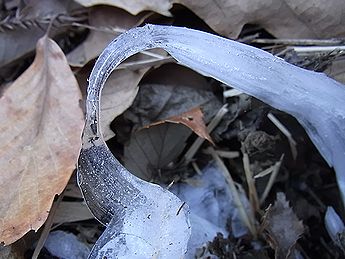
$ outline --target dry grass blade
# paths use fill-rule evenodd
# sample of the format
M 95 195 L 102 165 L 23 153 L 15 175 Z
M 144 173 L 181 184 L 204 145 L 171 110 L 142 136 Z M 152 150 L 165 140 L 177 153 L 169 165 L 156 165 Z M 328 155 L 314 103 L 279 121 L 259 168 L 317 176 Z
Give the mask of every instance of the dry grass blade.
M 240 152 L 236 151 L 230 151 L 216 150 L 217 153 L 220 157 L 230 159 L 238 158 L 240 156 Z
M 218 154 L 217 155 L 223 158 L 231 159 L 238 158 L 240 156 L 240 152 L 236 151 L 226 151 L 220 150 L 216 150 L 214 151 Z M 211 155 L 210 151 L 207 148 L 202 150 L 202 153 Z
M 339 45 L 341 46 L 306 46 L 292 47 L 292 49 L 300 55 L 314 55 L 317 53 L 330 53 L 337 54 L 339 51 L 344 52 L 345 50 L 345 46 L 343 45 Z
M 201 170 L 197 164 L 197 163 L 193 161 L 191 164 L 193 168 L 198 175 L 202 175 L 202 171 Z
M 274 166 L 274 168 L 272 174 L 271 174 L 268 182 L 262 195 L 260 199 L 260 204 L 263 204 L 267 197 L 270 191 L 277 176 L 282 162 L 284 158 L 284 154 L 283 154 L 280 159 Z
M 275 167 L 275 165 L 273 165 L 265 169 L 259 173 L 254 176 L 254 179 L 262 178 L 263 177 L 273 172 L 273 171 Z
M 248 228 L 255 239 L 257 235 L 257 231 L 255 225 L 255 220 L 253 215 L 248 215 L 241 201 L 240 196 L 237 190 L 236 185 L 230 173 L 225 165 L 216 152 L 212 147 L 208 147 L 208 153 L 210 153 L 220 169 L 224 176 L 228 184 L 234 200 L 236 206 L 239 211 L 240 217 L 243 222 Z
M 243 94 L 243 92 L 236 89 L 229 89 L 231 90 L 227 90 L 223 92 L 223 97 L 225 98 L 229 98 L 237 96 Z
M 260 207 L 257 191 L 255 185 L 255 179 L 253 178 L 253 174 L 250 168 L 250 164 L 248 155 L 247 153 L 243 153 L 243 163 L 246 179 L 248 185 L 249 195 L 249 199 L 252 207 L 254 211 L 259 211 Z
M 321 45 L 325 46 L 341 44 L 345 41 L 338 39 L 254 39 L 250 42 L 254 43 L 269 44 L 273 44 L 292 45 L 301 45 L 306 46 Z
M 289 142 L 290 147 L 292 155 L 294 160 L 296 160 L 298 154 L 297 152 L 297 148 L 296 146 L 297 144 L 289 130 L 271 113 L 268 113 L 267 116 L 276 127 L 286 136 Z
M 64 196 L 63 193 L 62 194 L 58 196 L 58 198 L 53 204 L 48 217 L 44 226 L 43 230 L 36 246 L 34 252 L 32 256 L 32 259 L 37 259 L 40 253 L 41 249 L 42 249 L 47 238 L 49 234 L 54 221 L 55 214 L 61 201 Z

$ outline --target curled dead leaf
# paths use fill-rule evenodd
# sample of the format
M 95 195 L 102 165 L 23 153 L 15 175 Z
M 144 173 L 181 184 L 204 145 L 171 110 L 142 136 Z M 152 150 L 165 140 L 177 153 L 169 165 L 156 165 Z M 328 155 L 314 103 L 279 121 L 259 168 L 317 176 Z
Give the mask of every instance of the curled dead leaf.
M 203 114 L 200 108 L 196 107 L 192 109 L 179 115 L 174 116 L 158 122 L 146 126 L 146 128 L 149 127 L 167 122 L 173 123 L 182 124 L 188 127 L 189 128 L 200 137 L 205 139 L 209 141 L 210 143 L 214 144 L 207 130 L 205 123 L 203 119 Z
M 80 145 L 80 134 L 83 124 L 83 115 L 79 105 L 81 94 L 76 80 L 62 51 L 56 43 L 47 37 L 43 37 L 37 43 L 35 60 L 32 64 L 2 95 L 0 101 L 0 118 L 2 122 L 0 126 L 0 170 L 0 241 L 9 244 L 17 240 L 30 230 L 37 230 L 46 220 L 55 195 L 61 193 L 65 187 L 75 167 L 75 163 Z
M 304 231 L 304 227 L 302 221 L 299 220 L 289 205 L 289 203 L 286 199 L 285 194 L 280 192 L 277 196 L 275 204 L 267 210 L 264 220 L 264 227 L 268 234 L 268 241 L 272 247 L 275 251 L 275 258 L 281 259 L 284 258 L 289 258 L 293 251 L 295 245 L 298 239 L 300 238 Z

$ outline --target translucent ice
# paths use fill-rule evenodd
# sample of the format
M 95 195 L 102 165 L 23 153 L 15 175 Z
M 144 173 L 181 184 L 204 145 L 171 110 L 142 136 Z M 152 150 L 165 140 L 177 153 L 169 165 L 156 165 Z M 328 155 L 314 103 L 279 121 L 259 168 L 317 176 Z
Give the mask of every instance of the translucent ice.
M 87 112 L 83 138 L 83 145 L 78 164 L 78 174 L 80 186 L 90 209 L 101 222 L 109 225 L 106 232 L 97 243 L 98 251 L 113 237 L 113 247 L 122 247 L 116 251 L 128 251 L 127 258 L 134 258 L 129 247 L 136 247 L 131 243 L 143 240 L 143 251 L 155 251 L 156 258 L 178 258 L 169 256 L 164 248 L 171 239 L 168 235 L 175 235 L 177 242 L 171 247 L 172 254 L 176 255 L 185 249 L 189 233 L 186 207 L 182 207 L 179 220 L 173 217 L 181 201 L 171 194 L 157 186 L 140 181 L 123 168 L 108 150 L 102 138 L 99 122 L 100 100 L 101 90 L 110 73 L 126 58 L 138 52 L 152 48 L 162 48 L 169 52 L 179 63 L 242 91 L 294 116 L 302 125 L 320 152 L 330 165 L 335 167 L 339 188 L 345 201 L 345 86 L 322 74 L 305 70 L 292 65 L 264 51 L 230 40 L 195 30 L 167 26 L 147 25 L 140 28 L 133 29 L 121 35 L 111 42 L 98 59 L 90 76 L 86 106 Z M 129 234 L 123 232 L 127 224 L 132 224 L 132 220 L 138 219 L 135 224 L 148 224 L 143 215 L 148 216 L 148 212 L 157 214 L 152 223 L 166 225 L 152 225 L 166 231 L 163 235 L 154 236 L 160 232 L 146 226 L 138 226 L 138 232 L 134 227 L 129 229 Z M 153 242 L 164 240 L 158 247 L 149 249 Z M 172 223 L 180 222 L 175 232 L 169 221 L 172 217 Z M 163 249 L 167 254 L 156 254 Z M 166 212 L 170 212 L 169 216 L 164 216 Z M 145 242 L 150 244 L 145 249 Z M 163 198 L 167 203 L 158 200 Z M 112 258 L 119 258 L 117 254 Z
M 214 239 L 218 233 L 222 233 L 224 237 L 228 237 L 227 224 L 230 223 L 233 236 L 238 237 L 242 236 L 248 233 L 248 230 L 242 222 L 239 216 L 237 208 L 233 200 L 231 192 L 224 176 L 218 167 L 213 164 L 211 164 L 202 169 L 202 175 L 196 175 L 191 179 L 196 185 L 192 185 L 185 183 L 176 183 L 171 189 L 180 199 L 186 201 L 190 209 L 190 219 L 192 234 L 188 246 L 188 250 L 186 255 L 186 259 L 191 259 L 195 258 L 196 249 L 202 247 L 202 245 Z M 250 207 L 249 202 L 244 194 L 241 197 L 249 215 Z

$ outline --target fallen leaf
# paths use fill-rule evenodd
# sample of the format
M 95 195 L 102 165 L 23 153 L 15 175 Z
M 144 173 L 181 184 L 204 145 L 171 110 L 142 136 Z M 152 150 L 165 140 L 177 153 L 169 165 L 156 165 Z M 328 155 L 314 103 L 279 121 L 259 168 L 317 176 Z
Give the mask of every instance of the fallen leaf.
M 82 67 L 91 60 L 96 58 L 103 50 L 107 46 L 109 42 L 113 40 L 115 36 L 128 29 L 136 26 L 142 23 L 147 16 L 147 14 L 141 14 L 134 16 L 120 9 L 107 6 L 98 6 L 90 9 L 89 22 L 91 28 L 90 33 L 84 41 L 66 56 L 70 65 L 76 67 Z
M 273 1 L 269 0 L 257 1 L 254 3 L 250 0 L 238 1 L 232 0 L 208 1 L 176 0 L 175 3 L 183 4 L 195 13 L 201 18 L 213 29 L 220 34 L 233 38 L 238 37 L 244 25 L 249 24 L 256 24 L 260 25 L 277 38 L 319 38 L 340 37 L 345 35 L 345 29 L 343 25 L 345 22 L 345 17 L 343 13 L 345 10 L 345 2 L 341 0 L 324 1 L 320 0 L 307 1 L 293 0 L 283 0 Z
M 153 11 L 167 16 L 171 16 L 171 14 L 169 10 L 172 6 L 172 1 L 166 0 L 150 0 L 152 1 L 142 0 L 131 1 L 121 0 L 76 0 L 78 3 L 86 7 L 88 7 L 101 4 L 115 6 L 125 10 L 130 13 L 134 15 L 136 15 L 143 11 Z
M 264 220 L 264 227 L 268 234 L 268 240 L 270 244 L 275 251 L 275 258 L 289 258 L 298 239 L 300 238 L 304 231 L 303 223 L 297 217 L 290 206 L 288 201 L 287 201 L 284 193 L 278 192 L 275 204 L 267 210 Z
M 11 246 L 0 246 L 0 258 L 7 259 L 25 259 L 24 252 L 15 250 L 15 247 Z
M 4 123 L 0 124 L 0 168 L 2 168 L 0 175 L 0 230 L 1 242 L 9 244 L 17 240 L 30 230 L 37 230 L 46 220 L 55 195 L 60 194 L 65 187 L 75 167 L 75 163 L 80 145 L 80 135 L 83 125 L 83 115 L 79 105 L 81 94 L 76 80 L 63 53 L 56 43 L 47 37 L 43 37 L 38 41 L 36 56 L 33 63 L 3 94 L 0 99 L 0 120 Z
M 145 128 L 136 132 L 131 135 L 129 142 L 124 148 L 124 163 L 126 168 L 131 172 L 142 179 L 150 181 L 159 176 L 162 171 L 170 169 L 169 164 L 175 160 L 181 153 L 185 147 L 185 143 L 187 139 L 191 134 L 191 130 L 182 125 L 170 123 L 166 123 L 154 126 L 149 128 Z
M 124 9 L 133 14 L 146 10 L 151 10 L 164 15 L 169 15 L 169 9 L 171 9 L 173 4 L 180 4 L 186 7 L 192 11 L 202 19 L 214 30 L 218 33 L 233 38 L 238 37 L 244 25 L 249 24 L 256 24 L 260 25 L 277 38 L 317 38 L 344 37 L 345 33 L 345 17 L 343 14 L 345 10 L 345 2 L 341 0 L 324 1 L 320 0 L 307 1 L 293 0 L 279 0 L 275 1 L 269 0 L 257 1 L 254 3 L 250 0 L 239 1 L 233 0 L 227 0 L 211 1 L 203 0 L 199 1 L 189 0 L 173 0 L 155 1 L 149 0 L 133 1 L 111 0 L 104 1 L 96 0 L 78 0 L 76 1 L 85 6 L 90 6 L 101 3 L 116 6 Z
M 113 120 L 119 115 L 123 113 L 127 109 L 128 109 L 133 102 L 137 94 L 138 90 L 138 85 L 140 81 L 149 68 L 145 68 L 137 71 L 127 70 L 120 70 L 114 71 L 106 83 L 104 90 L 102 94 L 101 113 L 102 113 L 101 120 L 101 124 L 103 131 L 103 136 L 106 141 L 115 135 L 113 131 L 110 129 L 110 125 Z
M 334 60 L 328 68 L 324 71 L 327 75 L 344 84 L 345 84 L 345 62 L 343 58 L 339 58 L 339 59 Z
M 200 137 L 206 139 L 211 143 L 214 144 L 207 130 L 205 123 L 203 119 L 203 114 L 200 108 L 199 107 L 195 107 L 189 111 L 183 113 L 166 119 L 162 121 L 156 122 L 147 126 L 146 127 L 146 128 L 161 124 L 168 122 L 173 123 L 182 124 L 188 127 L 189 128 Z
M 94 217 L 84 202 L 74 202 L 62 201 L 59 205 L 55 213 L 53 220 L 54 224 L 59 224 L 79 221 L 93 219 Z
M 124 113 L 124 117 L 134 123 L 136 128 L 135 129 L 141 128 L 152 123 L 170 118 L 188 111 L 197 106 L 200 106 L 203 110 L 206 123 L 210 120 L 222 105 L 212 92 L 208 90 L 191 87 L 187 85 L 157 84 L 144 84 L 141 85 L 137 96 L 134 101 L 132 106 Z
M 145 68 L 135 71 L 127 69 L 116 70 L 112 72 L 108 80 L 106 82 L 102 94 L 101 113 L 102 115 L 100 119 L 101 123 L 103 137 L 106 141 L 115 135 L 113 131 L 111 130 L 110 125 L 113 120 L 131 106 L 137 94 L 138 90 L 138 84 L 149 68 Z M 89 76 L 90 72 L 89 66 L 86 66 L 79 71 L 76 76 L 79 83 L 83 92 L 86 92 L 87 84 L 87 77 Z

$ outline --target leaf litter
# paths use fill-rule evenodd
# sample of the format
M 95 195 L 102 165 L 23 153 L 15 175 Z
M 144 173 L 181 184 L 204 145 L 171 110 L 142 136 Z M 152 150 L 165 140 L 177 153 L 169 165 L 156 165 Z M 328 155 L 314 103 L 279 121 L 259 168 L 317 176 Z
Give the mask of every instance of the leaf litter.
M 304 227 L 303 224 L 297 217 L 290 206 L 288 201 L 287 201 L 284 193 L 278 192 L 276 200 L 273 206 L 268 208 L 264 217 L 264 228 L 268 234 L 268 238 L 269 242 L 275 251 L 275 258 L 293 258 L 294 251 L 294 247 L 298 239 L 300 238 L 304 231 Z
M 294 252 L 305 257 L 313 257 L 323 255 L 324 258 L 336 258 L 342 253 L 330 240 L 323 227 L 322 216 L 329 203 L 339 211 L 339 202 L 333 197 L 339 197 L 332 173 L 313 147 L 308 138 L 296 121 L 249 96 L 242 92 L 228 93 L 228 86 L 220 85 L 225 89 L 223 98 L 221 88 L 214 88 L 220 84 L 201 76 L 195 81 L 195 76 L 180 69 L 165 69 L 171 65 L 156 68 L 161 64 L 173 61 L 160 52 L 140 54 L 128 60 L 113 73 L 114 79 L 107 81 L 107 85 L 103 92 L 102 105 L 109 101 L 107 107 L 108 115 L 103 117 L 104 109 L 101 113 L 101 119 L 108 118 L 102 124 L 102 130 L 108 140 L 107 144 L 116 157 L 123 159 L 124 145 L 130 136 L 143 126 L 140 122 L 140 117 L 145 115 L 145 111 L 137 117 L 120 115 L 118 119 L 111 121 L 132 103 L 139 81 L 142 81 L 140 89 L 149 82 L 153 74 L 156 83 L 164 86 L 173 83 L 179 87 L 189 81 L 199 84 L 202 89 L 211 90 L 218 98 L 211 100 L 210 104 L 217 103 L 216 107 L 202 108 L 208 123 L 223 104 L 227 103 L 227 111 L 218 125 L 211 134 L 216 145 L 215 152 L 222 160 L 235 181 L 234 185 L 242 198 L 247 196 L 247 182 L 251 183 L 251 193 L 255 195 L 255 190 L 263 201 L 253 220 L 259 220 L 263 210 L 272 202 L 276 192 L 283 191 L 287 193 L 295 212 L 308 229 L 299 240 Z M 173 13 L 174 17 L 166 18 L 148 11 L 137 15 L 154 22 L 183 25 L 184 5 L 203 18 L 212 29 L 225 35 L 228 29 L 243 41 L 262 48 L 300 66 L 319 71 L 329 68 L 326 73 L 341 80 L 343 70 L 341 65 L 335 66 L 342 57 L 341 52 L 302 52 L 303 43 L 312 46 L 320 44 L 330 44 L 335 47 L 342 44 L 342 40 L 313 40 L 309 39 L 295 40 L 290 37 L 309 37 L 301 25 L 296 29 L 292 18 L 282 31 L 280 23 L 275 23 L 267 16 L 263 18 L 264 22 L 253 22 L 261 26 L 244 24 L 256 16 L 249 14 L 242 19 L 243 24 L 234 22 L 230 26 L 226 23 L 237 17 L 218 22 L 220 15 L 209 14 L 227 9 L 225 5 L 215 7 L 210 4 L 202 7 L 197 3 L 186 3 L 183 5 L 176 5 L 169 11 L 168 5 L 159 7 L 167 16 Z M 273 258 L 274 254 L 266 245 L 267 241 L 258 228 L 259 239 L 255 240 L 249 235 L 233 236 L 236 231 L 227 225 L 226 232 L 216 235 L 214 231 L 203 244 L 199 243 L 195 255 L 199 258 L 217 258 L 248 257 Z M 80 192 L 72 178 L 61 204 L 60 214 L 56 214 L 53 229 L 61 229 L 65 232 L 73 232 L 84 244 L 94 244 L 103 229 L 100 225 L 87 219 L 91 215 L 85 214 Z M 101 7 L 81 8 L 79 12 L 90 16 L 93 11 L 98 11 L 97 17 L 114 22 L 110 25 L 90 24 L 82 17 L 78 18 L 69 11 L 54 22 L 54 27 L 74 24 L 74 29 L 63 33 L 63 38 L 58 39 L 59 44 L 67 54 L 72 43 L 72 49 L 76 49 L 79 42 L 85 42 L 87 29 L 92 33 L 97 31 L 100 42 L 103 37 L 101 33 L 107 33 L 121 27 L 114 16 L 122 10 L 106 6 Z M 195 150 L 196 135 L 192 134 L 186 141 L 180 144 L 183 148 L 177 160 L 183 159 L 189 151 L 193 149 L 192 159 L 179 171 L 174 171 L 164 185 L 168 183 L 173 188 L 182 182 L 193 188 L 201 183 L 197 180 L 193 180 L 193 175 L 202 174 L 204 166 L 213 160 L 206 148 L 209 144 L 201 142 Z M 0 251 L 10 256 L 16 254 L 18 258 L 24 258 L 24 251 L 34 248 L 33 241 L 39 237 L 31 232 L 14 244 Z M 94 59 L 101 51 L 96 38 L 88 48 L 93 49 L 92 53 L 84 53 L 86 65 L 80 63 L 81 69 L 74 68 L 76 75 L 84 74 L 79 82 L 83 90 Z M 282 132 L 273 127 L 265 115 L 273 113 L 288 130 L 296 143 L 297 155 L 296 161 L 292 160 L 289 144 Z M 253 174 L 245 175 L 240 150 L 242 143 L 249 136 L 247 143 L 255 151 L 249 154 L 249 169 Z M 163 116 L 159 119 L 147 120 L 148 124 L 181 114 L 189 109 L 177 111 L 177 105 L 168 116 Z M 9 82 L 13 76 L 8 74 L 8 70 L 14 75 L 21 73 L 21 68 L 14 73 L 8 68 L 0 73 Z M 267 148 L 261 140 L 262 131 L 272 137 Z M 308 10 L 308 3 L 304 6 L 290 1 L 287 5 L 297 6 L 296 12 L 300 10 Z M 200 20 L 195 24 L 188 22 L 188 26 L 210 31 L 210 28 L 202 27 Z M 321 30 L 317 32 L 333 34 L 342 32 L 335 26 L 330 30 Z M 52 254 L 44 247 L 40 254 L 51 259 Z M 5 1 L 6 8 L 17 8 L 17 3 Z M 7 21 L 0 22 L 0 29 L 15 24 Z M 134 16 L 123 12 L 124 22 Z M 115 94 L 117 86 L 123 87 L 124 93 Z M 197 19 L 190 11 L 188 19 L 192 21 Z M 136 2 L 139 11 L 145 1 Z M 24 22 L 23 18 L 18 18 L 19 26 L 23 26 Z M 52 18 L 47 17 L 43 24 L 49 23 Z M 237 4 L 244 10 L 245 2 Z M 240 217 L 234 216 L 233 220 L 238 220 L 243 223 Z M 126 92 L 126 80 L 131 85 Z M 328 15 L 328 9 L 322 8 L 324 14 Z M 245 10 L 256 10 L 254 5 Z M 272 34 L 280 39 L 269 39 Z M 18 245 L 25 239 L 26 246 Z M 186 100 L 179 105 L 183 106 L 190 101 Z M 161 177 L 166 180 L 167 170 Z M 29 64 L 31 60 L 20 57 Z M 144 70 L 136 77 L 138 69 Z M 118 102 L 111 103 L 112 98 L 116 98 Z M 112 129 L 118 134 L 114 139 Z M 160 107 L 152 114 L 159 114 Z M 2 86 L 2 94 L 8 88 Z M 125 95 L 131 96 L 127 103 Z M 327 22 L 318 24 L 327 27 Z M 134 101 L 130 109 L 137 106 Z M 79 219 L 85 219 L 79 223 L 74 221 Z M 305 23 L 316 24 L 312 20 Z M 210 214 L 209 221 L 215 219 Z M 279 158 L 285 153 L 284 160 Z M 146 10 L 152 10 L 149 4 Z M 111 89 L 108 96 L 106 89 Z M 320 51 L 327 48 L 319 47 Z M 170 83 L 165 81 L 170 77 Z M 214 201 L 208 204 L 218 204 Z M 338 16 L 333 12 L 332 17 Z M 333 19 L 328 20 L 332 25 Z M 84 38 L 78 39 L 82 34 Z M 116 72 L 122 70 L 123 74 Z M 185 207 L 183 204 L 179 211 Z M 207 209 L 206 215 L 211 211 Z M 151 95 L 149 90 L 146 95 Z M 21 66 L 25 68 L 25 62 Z
M 1 241 L 7 244 L 14 242 L 30 230 L 37 230 L 43 225 L 56 194 L 60 194 L 66 186 L 75 166 L 76 154 L 80 144 L 80 131 L 83 125 L 82 112 L 78 104 L 81 97 L 79 87 L 63 53 L 56 43 L 45 36 L 38 41 L 36 57 L 32 65 L 5 91 L 0 100 L 1 104 L 0 117 L 3 122 L 1 126 L 1 154 L 0 165 L 3 170 L 1 177 L 1 201 L 0 212 L 2 220 L 0 225 Z
M 288 1 L 280 0 L 273 2 L 269 0 L 261 1 L 254 4 L 249 0 L 239 2 L 234 0 L 228 1 L 224 0 L 215 2 L 211 2 L 206 0 L 201 1 L 181 0 L 166 0 L 157 2 L 148 0 L 136 1 L 135 3 L 116 0 L 108 0 L 107 4 L 124 9 L 135 15 L 143 11 L 152 10 L 165 15 L 171 15 L 169 11 L 173 4 L 180 4 L 191 10 L 209 25 L 212 29 L 218 33 L 231 38 L 237 38 L 239 35 L 244 25 L 253 23 L 261 25 L 268 31 L 278 38 L 299 38 L 303 37 L 308 38 L 317 38 L 338 37 L 344 34 L 344 29 L 342 25 L 344 22 L 344 18 L 342 14 L 344 7 L 342 0 L 334 0 L 331 5 L 322 1 L 306 2 L 302 2 L 298 0 L 292 0 Z M 92 6 L 105 2 L 97 0 L 88 1 L 82 0 L 76 0 L 81 4 L 87 6 Z M 320 19 L 312 19 L 315 17 L 320 17 Z

